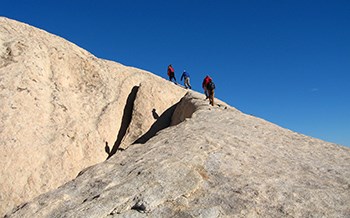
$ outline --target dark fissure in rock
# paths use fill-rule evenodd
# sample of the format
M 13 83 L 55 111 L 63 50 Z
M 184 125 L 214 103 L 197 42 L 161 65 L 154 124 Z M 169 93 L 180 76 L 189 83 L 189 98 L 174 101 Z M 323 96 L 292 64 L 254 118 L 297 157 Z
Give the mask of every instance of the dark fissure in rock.
M 118 150 L 123 138 L 124 137 L 132 119 L 132 113 L 134 105 L 134 103 L 139 87 L 140 86 L 134 86 L 131 91 L 128 97 L 124 108 L 121 126 L 118 134 L 117 139 L 114 144 L 112 150 L 111 150 L 107 159 L 108 159 L 116 153 L 117 151 Z

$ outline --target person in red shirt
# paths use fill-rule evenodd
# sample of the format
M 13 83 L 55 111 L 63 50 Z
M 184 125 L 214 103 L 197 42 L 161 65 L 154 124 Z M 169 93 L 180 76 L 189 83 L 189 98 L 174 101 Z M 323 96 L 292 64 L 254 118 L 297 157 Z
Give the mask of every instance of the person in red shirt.
M 209 78 L 208 74 L 204 79 L 202 85 L 203 90 L 204 88 L 204 92 L 206 96 L 206 99 L 209 98 L 209 94 L 208 91 L 207 86 L 212 80 L 210 76 Z
M 207 75 L 204 79 L 202 85 L 203 88 L 205 92 L 206 98 L 206 99 L 209 98 L 209 102 L 213 107 L 214 105 L 214 95 L 215 85 L 211 78 Z
M 174 68 L 173 68 L 171 64 L 168 66 L 168 68 L 167 73 L 169 77 L 169 79 L 171 82 L 173 78 L 176 84 L 177 82 L 175 76 Z

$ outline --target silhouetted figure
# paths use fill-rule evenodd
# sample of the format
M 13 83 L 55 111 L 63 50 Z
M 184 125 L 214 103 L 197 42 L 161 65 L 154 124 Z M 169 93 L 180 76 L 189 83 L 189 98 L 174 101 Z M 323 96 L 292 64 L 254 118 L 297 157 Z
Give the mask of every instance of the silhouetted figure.
M 154 119 L 158 119 L 159 117 L 159 116 L 156 111 L 156 109 L 154 109 L 153 108 L 152 113 Z
M 107 141 L 106 140 L 105 151 L 109 156 L 110 154 L 110 148 Z

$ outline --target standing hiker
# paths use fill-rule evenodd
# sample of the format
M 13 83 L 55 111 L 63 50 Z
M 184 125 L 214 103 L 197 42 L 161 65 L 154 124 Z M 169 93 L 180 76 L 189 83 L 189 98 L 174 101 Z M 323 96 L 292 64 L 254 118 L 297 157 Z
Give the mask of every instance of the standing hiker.
M 215 85 L 213 81 L 210 81 L 207 86 L 207 89 L 209 97 L 209 102 L 213 107 L 214 105 L 214 95 Z
M 209 83 L 210 82 L 213 80 L 207 75 L 204 79 L 202 85 L 203 90 L 204 88 L 204 92 L 206 96 L 206 99 L 209 98 L 209 94 L 207 88 L 207 86 Z
M 184 85 L 186 89 L 189 88 L 191 89 L 190 81 L 190 77 L 188 73 L 186 71 L 185 69 L 181 77 L 181 82 L 184 77 Z
M 206 96 L 206 99 L 209 98 L 209 102 L 213 107 L 214 105 L 214 95 L 215 85 L 211 78 L 207 75 L 204 79 L 202 85 L 203 88 Z
M 168 68 L 167 73 L 169 77 L 169 79 L 171 82 L 173 78 L 176 84 L 177 82 L 176 81 L 175 74 L 174 70 L 171 64 L 168 66 Z

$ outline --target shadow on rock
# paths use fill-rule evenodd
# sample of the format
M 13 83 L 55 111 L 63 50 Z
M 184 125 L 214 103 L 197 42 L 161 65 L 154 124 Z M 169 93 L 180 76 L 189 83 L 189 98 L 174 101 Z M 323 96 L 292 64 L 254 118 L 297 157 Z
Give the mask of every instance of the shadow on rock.
M 169 108 L 158 117 L 157 120 L 151 127 L 148 131 L 133 143 L 133 144 L 137 144 L 139 143 L 143 144 L 145 143 L 151 138 L 156 135 L 157 132 L 170 126 L 171 122 L 171 119 L 177 105 L 178 104 L 176 104 Z
M 118 150 L 123 138 L 125 135 L 130 124 L 132 118 L 132 114 L 134 102 L 139 88 L 139 86 L 134 86 L 131 91 L 128 97 L 124 108 L 121 126 L 118 133 L 117 139 L 114 144 L 112 149 L 109 153 L 108 159 L 116 153 L 117 151 Z

